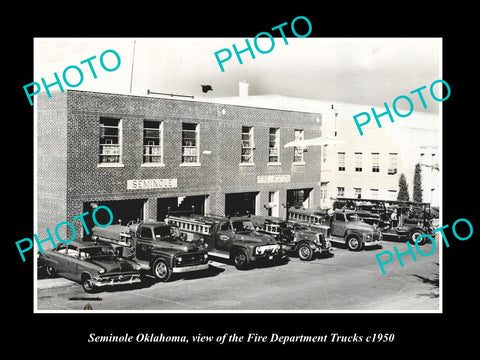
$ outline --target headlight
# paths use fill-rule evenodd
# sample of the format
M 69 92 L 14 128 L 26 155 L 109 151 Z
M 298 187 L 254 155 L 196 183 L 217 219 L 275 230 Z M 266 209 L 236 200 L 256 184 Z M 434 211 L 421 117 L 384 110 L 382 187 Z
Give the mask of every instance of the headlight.
M 99 270 L 99 273 L 102 274 L 106 272 L 107 271 L 103 268 Z
M 256 247 L 255 250 L 255 254 L 257 255 L 261 254 L 261 248 L 260 247 Z
M 204 255 L 205 260 L 206 259 L 208 259 L 208 255 L 206 252 Z
M 182 262 L 182 257 L 178 257 L 177 260 L 179 263 Z

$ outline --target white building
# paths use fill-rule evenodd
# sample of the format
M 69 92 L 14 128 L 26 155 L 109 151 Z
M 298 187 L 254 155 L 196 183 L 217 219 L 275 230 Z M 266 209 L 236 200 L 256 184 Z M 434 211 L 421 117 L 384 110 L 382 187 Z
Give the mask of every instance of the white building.
M 440 206 L 441 154 L 441 115 L 436 113 L 414 111 L 409 117 L 399 118 L 391 110 L 395 120 L 392 124 L 387 115 L 379 117 L 382 127 L 378 128 L 371 111 L 372 106 L 287 97 L 278 95 L 248 96 L 248 84 L 241 82 L 240 87 L 241 97 L 210 99 L 219 102 L 242 105 L 322 113 L 322 138 L 327 140 L 327 144 L 314 146 L 322 146 L 322 155 L 319 164 L 321 168 L 321 203 L 315 205 L 324 208 L 331 207 L 336 197 L 350 197 L 370 199 L 397 200 L 399 175 L 405 173 L 411 202 L 413 199 L 413 182 L 415 165 L 420 162 L 422 179 L 423 201 L 428 202 L 433 206 Z M 361 136 L 352 117 L 362 112 L 369 112 L 371 117 L 370 123 L 362 127 L 364 135 Z M 384 107 L 375 107 L 377 115 L 385 112 Z

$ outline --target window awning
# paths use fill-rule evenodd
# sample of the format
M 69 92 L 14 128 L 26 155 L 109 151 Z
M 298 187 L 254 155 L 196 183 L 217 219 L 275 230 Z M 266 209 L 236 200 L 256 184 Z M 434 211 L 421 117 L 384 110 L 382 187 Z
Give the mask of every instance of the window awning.
M 343 139 L 328 137 L 319 137 L 315 138 L 302 140 L 296 140 L 289 142 L 283 146 L 286 148 L 287 147 L 302 147 L 302 148 L 310 146 L 319 146 L 333 144 L 342 144 L 346 142 Z

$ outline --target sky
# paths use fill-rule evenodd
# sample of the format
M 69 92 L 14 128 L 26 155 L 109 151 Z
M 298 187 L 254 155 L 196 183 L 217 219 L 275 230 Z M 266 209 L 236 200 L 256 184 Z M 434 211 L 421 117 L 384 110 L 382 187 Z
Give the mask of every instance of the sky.
M 240 50 L 246 47 L 245 38 L 35 38 L 34 81 L 40 82 L 42 76 L 48 84 L 54 81 L 54 71 L 61 77 L 65 68 L 71 65 L 79 66 L 84 74 L 84 81 L 75 89 L 105 92 L 128 93 L 147 96 L 147 89 L 155 92 L 170 93 L 212 98 L 238 96 L 238 81 L 248 81 L 250 95 L 279 95 L 377 106 L 386 102 L 390 104 L 398 95 L 407 95 L 412 91 L 424 85 L 428 86 L 434 81 L 441 78 L 442 41 L 437 38 L 288 38 L 288 46 L 281 37 L 275 39 L 274 47 L 269 53 L 261 54 L 254 48 L 253 39 L 249 39 L 255 55 L 254 60 L 247 51 L 241 55 L 244 64 L 239 63 L 233 52 L 232 43 Z M 117 70 L 110 72 L 102 70 L 99 61 L 100 55 L 109 48 L 120 54 L 121 64 Z M 226 48 L 230 49 L 233 54 L 231 59 L 223 64 L 225 71 L 221 71 L 213 53 Z M 437 111 L 439 105 L 434 101 L 427 102 L 428 108 L 424 110 L 415 96 L 411 95 L 416 110 Z M 83 60 L 96 56 L 92 63 L 99 77 L 93 78 L 87 64 L 79 64 Z M 270 39 L 263 37 L 257 44 L 263 50 L 271 47 Z M 115 66 L 115 59 L 110 52 L 104 59 L 107 66 Z M 213 91 L 204 94 L 201 90 L 202 83 L 213 86 Z M 70 83 L 77 83 L 75 70 L 68 70 Z

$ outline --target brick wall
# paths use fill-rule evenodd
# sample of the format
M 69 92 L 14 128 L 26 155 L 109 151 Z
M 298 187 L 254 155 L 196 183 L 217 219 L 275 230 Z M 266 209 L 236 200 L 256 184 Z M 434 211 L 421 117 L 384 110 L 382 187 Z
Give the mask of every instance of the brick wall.
M 306 166 L 293 166 L 293 148 L 283 148 L 283 144 L 294 140 L 294 129 L 305 129 L 305 139 L 320 136 L 321 115 L 317 114 L 180 100 L 67 90 L 64 94 L 55 94 L 50 98 L 39 99 L 39 152 L 39 190 L 39 228 L 56 217 L 64 217 L 50 225 L 71 219 L 83 212 L 83 202 L 131 199 L 148 199 L 148 216 L 156 219 L 156 198 L 192 195 L 208 195 L 209 212 L 223 213 L 225 206 L 225 193 L 238 192 L 261 191 L 260 205 L 268 202 L 268 191 L 280 190 L 281 199 L 285 198 L 287 189 L 318 188 L 320 180 L 320 147 L 310 148 L 304 156 Z M 102 116 L 122 119 L 123 141 L 122 152 L 123 167 L 98 167 L 99 143 L 99 120 Z M 143 120 L 160 120 L 164 122 L 164 167 L 142 167 L 143 145 Z M 200 166 L 181 166 L 181 148 L 182 122 L 194 122 L 199 124 L 200 150 Z M 128 179 L 150 179 L 155 178 L 177 178 L 178 187 L 171 189 L 141 190 L 127 190 L 126 185 Z M 240 166 L 242 126 L 253 126 L 255 148 L 254 158 L 255 166 Z M 280 127 L 281 165 L 268 166 L 269 127 Z M 267 184 L 257 184 L 257 176 L 271 174 L 291 175 L 291 183 Z M 320 192 L 314 190 L 315 197 Z

